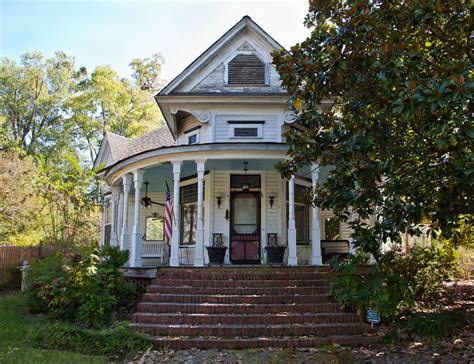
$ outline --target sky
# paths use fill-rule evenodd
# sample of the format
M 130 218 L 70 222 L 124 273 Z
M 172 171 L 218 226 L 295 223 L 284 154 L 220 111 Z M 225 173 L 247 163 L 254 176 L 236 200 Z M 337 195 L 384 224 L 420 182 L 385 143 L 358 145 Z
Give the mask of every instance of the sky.
M 17 59 L 25 52 L 38 51 L 49 57 L 53 56 L 55 51 L 61 50 L 75 58 L 77 67 L 84 66 L 91 72 L 98 65 L 111 65 L 123 77 L 130 77 L 131 72 L 128 65 L 135 58 L 144 58 L 160 52 L 165 59 L 162 77 L 169 82 L 206 49 L 245 15 L 248 15 L 281 44 L 286 48 L 305 39 L 309 34 L 309 30 L 302 25 L 307 9 L 307 0 L 266 1 L 229 1 L 223 0 L 205 1 L 116 0 L 77 0 L 73 1 L 61 0 L 44 1 L 40 0 L 0 0 L 0 56 Z

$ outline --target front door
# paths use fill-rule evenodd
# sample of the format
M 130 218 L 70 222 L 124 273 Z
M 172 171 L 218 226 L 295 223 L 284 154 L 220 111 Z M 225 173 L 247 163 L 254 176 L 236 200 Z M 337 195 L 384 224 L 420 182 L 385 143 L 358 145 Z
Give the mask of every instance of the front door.
M 230 233 L 230 258 L 232 263 L 239 264 L 260 264 L 260 192 L 231 192 L 231 210 Z

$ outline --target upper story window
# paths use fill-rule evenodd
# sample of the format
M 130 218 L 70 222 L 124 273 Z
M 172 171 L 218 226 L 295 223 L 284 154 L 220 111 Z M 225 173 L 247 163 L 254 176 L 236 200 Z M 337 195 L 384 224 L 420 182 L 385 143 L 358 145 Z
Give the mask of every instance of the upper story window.
M 188 136 L 188 143 L 189 145 L 194 144 L 196 144 L 198 141 L 197 134 L 193 134 L 193 135 Z
M 250 54 L 239 54 L 231 60 L 228 64 L 228 84 L 231 85 L 254 84 L 266 84 L 265 70 L 266 68 L 265 64 L 255 55 Z

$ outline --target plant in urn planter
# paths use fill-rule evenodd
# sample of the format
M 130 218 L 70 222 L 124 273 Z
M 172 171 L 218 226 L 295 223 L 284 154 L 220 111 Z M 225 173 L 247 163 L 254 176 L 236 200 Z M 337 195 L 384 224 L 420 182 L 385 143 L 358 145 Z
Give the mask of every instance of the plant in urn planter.
M 267 255 L 267 262 L 270 264 L 282 264 L 286 248 L 285 246 L 279 246 L 278 243 L 277 234 L 272 233 L 268 233 L 270 234 L 267 234 L 267 244 L 268 244 L 265 248 Z
M 223 238 L 223 234 L 221 233 L 217 233 L 219 234 L 213 234 L 213 245 L 211 246 L 206 247 L 206 248 L 208 252 L 209 260 L 209 264 L 218 264 L 222 265 L 224 262 L 225 255 L 226 253 L 227 247 L 224 246 Z

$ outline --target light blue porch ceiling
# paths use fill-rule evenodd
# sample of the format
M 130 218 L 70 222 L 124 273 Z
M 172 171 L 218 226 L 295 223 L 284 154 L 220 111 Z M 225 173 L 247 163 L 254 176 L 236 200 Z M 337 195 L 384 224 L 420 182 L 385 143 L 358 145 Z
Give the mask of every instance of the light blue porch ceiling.
M 244 161 L 248 162 L 248 171 L 275 171 L 275 166 L 278 160 L 267 160 L 243 159 L 241 160 L 207 160 L 205 167 L 206 171 L 228 171 L 243 172 L 244 165 L 243 164 Z M 172 165 L 169 163 L 160 165 L 151 167 L 145 169 L 144 182 L 149 182 L 148 192 L 166 192 L 166 181 L 171 191 L 173 188 Z M 182 163 L 181 168 L 181 178 L 184 178 L 196 175 L 196 163 L 192 161 L 187 161 Z M 319 181 L 325 181 L 330 170 L 330 167 L 322 166 L 320 168 Z M 311 179 L 311 171 L 310 166 L 306 166 L 296 175 L 306 178 Z

